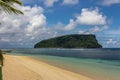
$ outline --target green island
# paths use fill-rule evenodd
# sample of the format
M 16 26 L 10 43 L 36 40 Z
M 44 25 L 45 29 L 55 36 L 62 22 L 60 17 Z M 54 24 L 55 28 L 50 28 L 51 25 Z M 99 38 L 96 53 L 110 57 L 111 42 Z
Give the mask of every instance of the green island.
M 102 47 L 98 42 L 95 35 L 91 34 L 86 35 L 74 34 L 70 34 L 72 35 L 67 35 L 53 38 L 45 40 L 43 40 L 34 45 L 34 48 L 102 48 Z

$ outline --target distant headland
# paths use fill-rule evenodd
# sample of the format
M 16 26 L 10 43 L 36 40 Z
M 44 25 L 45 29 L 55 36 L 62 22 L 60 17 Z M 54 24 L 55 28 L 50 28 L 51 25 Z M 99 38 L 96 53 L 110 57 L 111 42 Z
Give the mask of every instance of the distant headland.
M 86 35 L 74 34 L 70 34 L 72 35 L 67 35 L 53 38 L 45 40 L 43 40 L 34 45 L 34 48 L 102 48 L 102 47 L 98 42 L 95 35 L 91 34 Z

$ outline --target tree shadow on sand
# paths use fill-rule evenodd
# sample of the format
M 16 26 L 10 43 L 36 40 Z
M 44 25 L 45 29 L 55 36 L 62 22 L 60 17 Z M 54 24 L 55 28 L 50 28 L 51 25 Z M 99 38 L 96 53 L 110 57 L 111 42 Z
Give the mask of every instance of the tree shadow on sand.
M 2 80 L 2 71 L 3 61 L 4 59 L 2 51 L 0 49 L 0 80 Z
M 0 66 L 0 80 L 2 80 L 2 68 Z

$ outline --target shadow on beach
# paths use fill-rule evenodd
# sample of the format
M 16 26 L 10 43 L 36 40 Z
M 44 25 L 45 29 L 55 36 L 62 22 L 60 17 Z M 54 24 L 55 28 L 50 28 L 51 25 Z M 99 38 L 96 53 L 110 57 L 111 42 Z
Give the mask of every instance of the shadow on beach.
M 0 80 L 2 80 L 2 68 L 0 66 Z
M 4 58 L 1 50 L 0 51 L 0 80 L 2 80 L 2 70 L 3 62 Z

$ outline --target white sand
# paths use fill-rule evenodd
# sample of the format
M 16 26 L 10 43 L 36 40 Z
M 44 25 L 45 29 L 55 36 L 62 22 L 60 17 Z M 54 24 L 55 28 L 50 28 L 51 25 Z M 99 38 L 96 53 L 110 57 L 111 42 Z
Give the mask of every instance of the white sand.
M 5 59 L 3 70 L 3 80 L 93 80 L 85 76 L 71 72 L 57 67 L 55 67 L 46 63 L 39 61 L 33 59 L 28 57 L 22 56 L 16 56 L 8 55 L 4 55 Z

